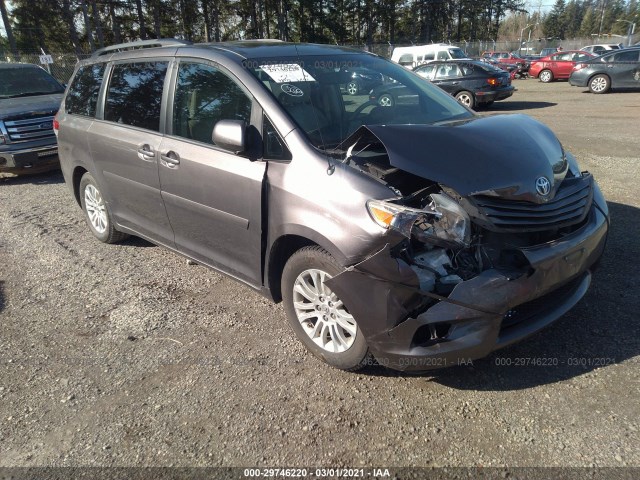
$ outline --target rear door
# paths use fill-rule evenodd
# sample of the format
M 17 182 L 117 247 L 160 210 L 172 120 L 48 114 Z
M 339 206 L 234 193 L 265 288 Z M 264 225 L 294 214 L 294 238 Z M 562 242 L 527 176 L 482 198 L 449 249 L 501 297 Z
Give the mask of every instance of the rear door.
M 99 178 L 99 182 L 106 186 L 104 193 L 111 205 L 113 215 L 117 223 L 162 244 L 173 246 L 173 233 L 169 224 L 160 193 L 160 184 L 158 174 L 158 152 L 162 140 L 161 109 L 166 75 L 169 59 L 138 59 L 114 63 L 109 70 L 104 106 L 88 132 L 89 146 Z
M 613 88 L 620 87 L 640 87 L 640 50 L 623 50 L 607 57 L 607 72 L 611 78 Z
M 219 65 L 198 60 L 182 59 L 174 67 L 171 90 L 173 94 L 168 106 L 167 135 L 160 147 L 160 164 L 159 171 L 162 194 L 169 220 L 175 233 L 176 248 L 181 251 L 250 284 L 261 285 L 262 187 L 267 163 L 254 159 L 261 155 L 237 154 L 221 149 L 212 142 L 212 133 L 215 123 L 221 120 L 244 120 L 248 126 L 248 132 L 256 132 L 261 120 L 253 120 L 252 115 L 258 115 L 254 100 L 241 83 Z
M 438 64 L 436 68 L 433 83 L 449 93 L 454 93 L 458 90 L 462 74 L 458 65 L 454 63 L 446 63 L 442 64 Z

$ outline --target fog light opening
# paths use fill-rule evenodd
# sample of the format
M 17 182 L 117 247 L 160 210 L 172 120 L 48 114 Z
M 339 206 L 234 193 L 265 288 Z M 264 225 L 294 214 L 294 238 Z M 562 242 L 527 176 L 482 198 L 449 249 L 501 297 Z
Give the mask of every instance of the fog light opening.
M 438 323 L 430 324 L 419 327 L 413 337 L 412 346 L 417 347 L 428 347 L 447 340 L 451 330 L 451 324 L 446 322 L 440 322 Z

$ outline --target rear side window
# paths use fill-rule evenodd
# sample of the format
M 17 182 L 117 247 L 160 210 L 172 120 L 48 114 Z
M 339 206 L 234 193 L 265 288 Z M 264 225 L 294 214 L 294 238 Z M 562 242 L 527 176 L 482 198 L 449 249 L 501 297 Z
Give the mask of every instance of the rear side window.
M 428 65 L 426 66 L 421 68 L 415 71 L 416 73 L 422 77 L 429 79 L 433 76 L 433 72 L 436 66 L 432 65 Z
M 629 51 L 621 51 L 613 56 L 613 62 L 637 62 L 639 57 L 639 50 L 633 50 Z
M 107 93 L 104 116 L 105 120 L 155 131 L 159 131 L 161 105 L 163 86 L 168 63 L 164 62 L 136 62 L 138 63 L 120 64 L 114 65 Z
M 71 114 L 93 117 L 95 116 L 98 97 L 105 70 L 105 64 L 96 64 L 83 67 L 79 69 L 69 89 L 65 102 L 65 112 Z
M 205 143 L 213 144 L 211 136 L 215 124 L 220 120 L 242 120 L 249 124 L 251 113 L 251 100 L 244 92 L 235 81 L 215 67 L 206 64 L 188 63 L 181 63 L 178 72 L 174 104 L 173 119 L 173 134 Z

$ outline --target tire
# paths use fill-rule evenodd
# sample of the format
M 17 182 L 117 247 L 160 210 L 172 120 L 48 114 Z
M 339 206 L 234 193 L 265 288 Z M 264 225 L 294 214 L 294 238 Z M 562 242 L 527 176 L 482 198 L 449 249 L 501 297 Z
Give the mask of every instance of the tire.
M 475 99 L 472 93 L 467 91 L 461 91 L 455 95 L 455 97 L 458 101 L 460 103 L 470 108 L 474 108 L 475 104 Z
M 324 285 L 323 280 L 337 275 L 344 270 L 329 253 L 317 246 L 301 248 L 290 257 L 284 268 L 281 283 L 283 301 L 288 320 L 297 337 L 312 354 L 331 366 L 348 371 L 356 371 L 370 363 L 372 359 L 365 339 L 356 321 L 335 294 Z
M 104 243 L 115 243 L 128 237 L 127 234 L 117 231 L 114 226 L 111 215 L 98 186 L 94 179 L 89 173 L 85 173 L 80 181 L 79 194 L 82 208 L 85 214 L 87 223 L 93 235 L 100 241 Z
M 597 94 L 601 94 L 606 93 L 610 90 L 611 86 L 611 82 L 608 76 L 601 74 L 602 75 L 597 75 L 592 78 L 589 82 L 589 89 L 591 93 Z
M 395 103 L 393 98 L 391 94 L 385 93 L 380 96 L 378 100 L 378 104 L 383 107 L 393 107 Z
M 540 72 L 539 76 L 538 76 L 540 81 L 544 83 L 548 83 L 552 82 L 554 78 L 553 74 L 550 70 L 546 69 Z
M 353 96 L 354 95 L 358 95 L 360 91 L 360 87 L 357 81 L 352 81 L 347 84 L 346 89 L 348 94 Z

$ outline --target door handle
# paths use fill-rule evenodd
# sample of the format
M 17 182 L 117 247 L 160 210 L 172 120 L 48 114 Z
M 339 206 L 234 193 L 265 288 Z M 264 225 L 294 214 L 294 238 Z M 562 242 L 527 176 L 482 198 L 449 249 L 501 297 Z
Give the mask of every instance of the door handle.
M 453 84 L 451 85 L 457 85 L 461 82 L 455 81 L 451 83 Z
M 138 156 L 140 159 L 145 160 L 151 160 L 155 158 L 155 151 L 148 144 L 144 144 L 144 145 L 139 146 L 137 150 Z
M 178 154 L 173 151 L 169 151 L 165 154 L 160 154 L 161 161 L 164 165 L 170 168 L 172 168 L 180 164 L 180 158 Z

